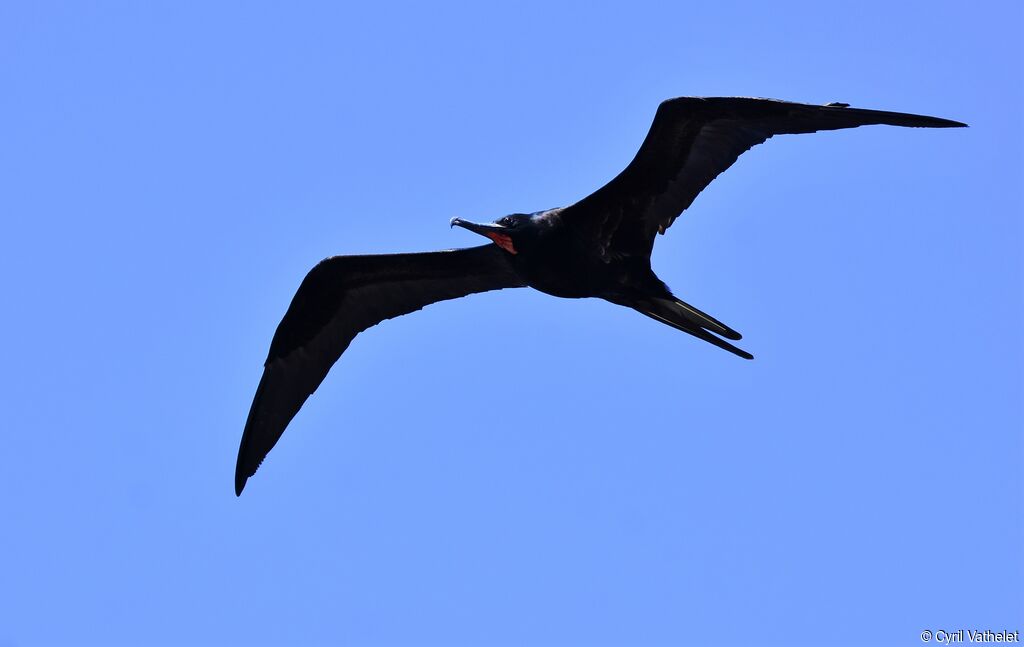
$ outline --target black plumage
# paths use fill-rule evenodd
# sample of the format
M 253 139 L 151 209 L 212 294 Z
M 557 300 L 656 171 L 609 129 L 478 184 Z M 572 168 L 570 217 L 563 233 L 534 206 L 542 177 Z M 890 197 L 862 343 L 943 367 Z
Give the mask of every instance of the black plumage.
M 778 134 L 808 133 L 877 124 L 914 127 L 961 127 L 966 124 L 927 116 L 850 108 L 845 104 L 811 105 L 764 99 L 683 97 L 662 102 L 646 137 L 632 162 L 608 184 L 571 206 L 529 214 L 512 214 L 487 225 L 455 219 L 451 222 L 492 239 L 492 244 L 473 248 L 429 253 L 332 257 L 321 262 L 305 277 L 275 333 L 243 433 L 234 479 L 238 495 L 299 409 L 358 333 L 384 320 L 412 312 L 432 303 L 496 289 L 529 286 L 555 296 L 571 298 L 597 297 L 629 308 L 750 360 L 752 356 L 725 340 L 740 340 L 741 334 L 674 296 L 649 266 L 656 233 L 664 233 L 705 187 L 744 152 Z

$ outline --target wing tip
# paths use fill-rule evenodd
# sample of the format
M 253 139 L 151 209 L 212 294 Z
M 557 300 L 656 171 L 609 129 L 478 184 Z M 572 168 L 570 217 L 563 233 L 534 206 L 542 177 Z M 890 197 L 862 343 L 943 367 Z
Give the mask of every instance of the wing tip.
M 924 115 L 853 108 L 846 102 L 832 102 L 821 106 L 825 108 L 832 108 L 843 111 L 866 113 L 871 113 L 883 115 L 890 117 L 896 121 L 887 125 L 934 128 L 968 128 L 968 124 L 954 120 Z
M 245 462 L 245 452 L 247 444 L 246 440 L 249 435 L 249 424 L 247 422 L 236 460 L 236 467 L 234 477 L 234 488 L 236 497 L 240 496 L 245 486 L 248 479 L 251 474 L 247 474 L 244 466 Z
M 927 119 L 928 123 L 922 123 L 917 127 L 940 128 L 967 128 L 970 126 L 965 123 L 953 120 L 935 117 L 922 117 L 922 119 Z

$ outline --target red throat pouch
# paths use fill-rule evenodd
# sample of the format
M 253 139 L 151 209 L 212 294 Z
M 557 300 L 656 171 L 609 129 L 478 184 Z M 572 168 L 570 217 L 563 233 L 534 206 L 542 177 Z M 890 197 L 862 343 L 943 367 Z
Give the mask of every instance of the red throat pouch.
M 511 254 L 517 254 L 510 236 L 499 233 L 489 232 L 485 235 L 492 240 L 500 247 Z

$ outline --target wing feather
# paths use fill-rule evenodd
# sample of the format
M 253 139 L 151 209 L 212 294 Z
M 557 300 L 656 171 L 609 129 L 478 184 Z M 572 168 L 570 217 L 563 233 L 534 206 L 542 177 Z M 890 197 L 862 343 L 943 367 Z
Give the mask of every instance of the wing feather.
M 606 260 L 622 255 L 650 255 L 656 233 L 664 233 L 681 213 L 691 205 L 699 193 L 749 149 L 779 134 L 795 134 L 849 128 L 874 124 L 915 127 L 964 127 L 963 123 L 921 115 L 849 108 L 846 104 L 834 103 L 822 106 L 767 99 L 732 97 L 683 97 L 665 101 L 659 107 L 647 136 L 633 160 L 618 176 L 594 193 L 562 211 L 562 218 L 573 225 L 584 238 L 599 248 Z
M 275 333 L 262 377 L 256 391 L 242 437 L 236 467 L 235 490 L 239 494 L 305 401 L 317 388 L 357 334 L 384 320 L 413 312 L 433 303 L 486 291 L 525 285 L 509 264 L 506 254 L 493 244 L 473 248 L 429 253 L 332 257 L 321 262 L 305 277 Z

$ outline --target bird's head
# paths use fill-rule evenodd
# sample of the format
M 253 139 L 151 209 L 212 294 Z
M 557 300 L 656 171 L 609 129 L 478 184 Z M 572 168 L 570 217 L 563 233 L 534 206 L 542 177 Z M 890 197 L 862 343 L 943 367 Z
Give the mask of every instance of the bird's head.
M 449 222 L 452 227 L 459 226 L 488 238 L 507 252 L 514 255 L 531 249 L 543 231 L 549 227 L 542 216 L 545 212 L 534 214 L 511 214 L 498 219 L 492 223 L 482 224 L 454 218 Z

